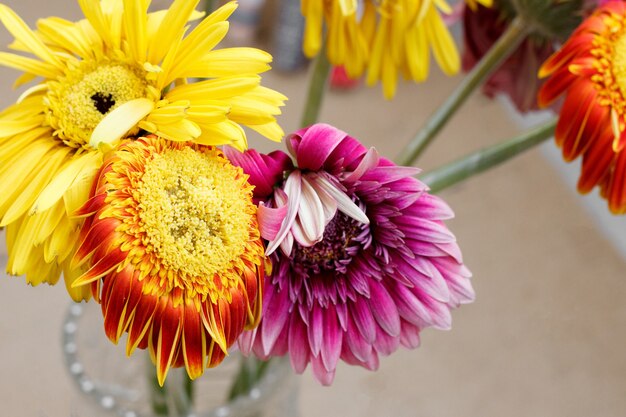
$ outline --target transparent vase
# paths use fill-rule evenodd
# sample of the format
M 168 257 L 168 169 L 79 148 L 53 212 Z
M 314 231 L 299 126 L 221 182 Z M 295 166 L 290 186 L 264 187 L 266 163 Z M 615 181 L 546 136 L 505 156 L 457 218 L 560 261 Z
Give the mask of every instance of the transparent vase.
M 73 304 L 69 307 L 62 329 L 62 346 L 68 372 L 76 388 L 71 400 L 71 416 L 105 417 L 109 416 L 130 417 L 219 417 L 298 417 L 298 378 L 293 373 L 287 361 L 282 359 L 271 360 L 261 378 L 248 392 L 232 401 L 227 400 L 233 382 L 240 367 L 241 355 L 236 351 L 232 353 L 216 368 L 206 370 L 203 376 L 193 382 L 191 407 L 178 407 L 180 400 L 188 401 L 185 389 L 186 374 L 184 369 L 171 369 L 166 381 L 166 397 L 161 399 L 168 410 L 166 414 L 156 411 L 154 397 L 154 366 L 150 361 L 147 352 L 137 351 L 130 358 L 125 355 L 125 339 L 116 347 L 105 337 L 100 306 L 95 303 Z M 190 411 L 180 412 L 180 408 Z

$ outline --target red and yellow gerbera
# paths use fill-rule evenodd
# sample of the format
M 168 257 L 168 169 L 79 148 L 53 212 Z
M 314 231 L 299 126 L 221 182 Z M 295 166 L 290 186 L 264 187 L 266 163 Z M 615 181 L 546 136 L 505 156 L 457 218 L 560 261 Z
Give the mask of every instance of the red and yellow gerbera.
M 564 160 L 571 161 L 582 155 L 582 170 L 578 185 L 579 192 L 584 193 L 591 191 L 596 185 L 600 186 L 602 196 L 608 200 L 609 209 L 615 214 L 626 213 L 626 153 L 623 149 L 626 145 L 626 2 L 612 1 L 599 8 L 579 26 L 564 45 L 544 63 L 539 72 L 540 77 L 549 77 L 539 92 L 539 105 L 546 108 L 561 96 L 565 96 L 555 134 L 556 142 L 562 149 Z
M 127 351 L 129 355 L 137 348 L 148 348 L 156 366 L 158 379 L 162 385 L 170 367 L 185 366 L 191 379 L 201 376 L 205 367 L 218 365 L 244 328 L 253 328 L 260 318 L 261 285 L 265 273 L 264 250 L 258 227 L 251 186 L 242 170 L 234 166 L 214 147 L 171 141 L 153 136 L 123 143 L 105 161 L 92 188 L 90 198 L 77 214 L 87 216 L 80 234 L 82 242 L 73 260 L 74 267 L 86 263 L 89 269 L 72 283 L 73 288 L 89 284 L 94 298 L 101 303 L 106 334 L 116 344 L 124 332 L 128 333 Z

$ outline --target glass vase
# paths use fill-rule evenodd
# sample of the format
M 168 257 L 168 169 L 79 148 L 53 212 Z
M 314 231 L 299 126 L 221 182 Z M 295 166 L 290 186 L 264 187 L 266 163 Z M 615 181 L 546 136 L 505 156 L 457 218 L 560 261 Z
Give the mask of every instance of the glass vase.
M 155 369 L 146 351 L 136 351 L 130 358 L 125 355 L 125 338 L 116 346 L 107 339 L 104 333 L 102 316 L 99 304 L 93 303 L 73 304 L 69 307 L 62 329 L 62 347 L 68 372 L 76 388 L 71 399 L 71 416 L 105 417 L 109 416 L 130 417 L 226 417 L 298 417 L 298 380 L 290 368 L 288 361 L 282 358 L 272 360 L 261 377 L 248 392 L 231 401 L 227 399 L 233 382 L 240 368 L 241 355 L 235 350 L 218 367 L 206 370 L 203 376 L 192 382 L 191 406 L 179 407 L 181 401 L 189 401 L 187 378 L 184 368 L 170 370 L 165 385 L 164 396 L 156 399 L 164 404 L 155 404 Z M 165 405 L 168 411 L 164 412 L 154 405 Z

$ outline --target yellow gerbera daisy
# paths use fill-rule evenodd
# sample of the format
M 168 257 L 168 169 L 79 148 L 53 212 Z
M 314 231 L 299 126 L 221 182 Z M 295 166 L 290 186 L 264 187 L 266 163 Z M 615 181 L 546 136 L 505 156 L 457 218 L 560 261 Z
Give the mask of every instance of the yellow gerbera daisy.
M 75 246 L 81 221 L 67 216 L 84 203 L 92 180 L 103 159 L 103 153 L 110 149 L 122 138 L 137 134 L 141 129 L 171 140 L 211 145 L 229 144 L 241 149 L 246 148 L 246 135 L 240 125 L 245 125 L 273 140 L 280 140 L 283 134 L 274 117 L 286 98 L 277 92 L 261 86 L 258 74 L 269 69 L 270 55 L 260 50 L 249 48 L 212 49 L 224 38 L 228 29 L 227 19 L 237 6 L 232 1 L 206 18 L 187 34 L 187 22 L 202 15 L 194 11 L 200 0 L 175 0 L 169 10 L 147 13 L 149 0 L 78 0 L 86 19 L 75 23 L 56 18 L 41 19 L 35 33 L 9 8 L 0 4 L 0 20 L 16 40 L 10 47 L 21 54 L 0 52 L 0 65 L 25 71 L 15 84 L 20 85 L 38 78 L 43 79 L 23 93 L 17 103 L 0 114 L 0 181 L 4 186 L 0 201 L 0 226 L 6 226 L 9 257 L 7 269 L 10 274 L 26 275 L 27 282 L 36 285 L 42 282 L 55 283 L 64 269 L 67 283 L 82 272 L 68 269 L 68 258 Z M 69 289 L 76 300 L 88 295 L 86 291 Z M 191 77 L 205 80 L 189 84 L 186 79 Z
M 354 0 L 302 0 L 302 12 L 306 20 L 304 47 L 305 54 L 311 58 L 321 50 L 323 22 L 326 21 L 328 58 L 333 65 L 343 65 L 351 79 L 362 75 L 367 69 L 367 84 L 371 86 L 382 80 L 384 96 L 390 100 L 395 94 L 399 71 L 404 78 L 419 82 L 424 81 L 427 77 L 429 69 L 429 49 L 432 49 L 435 59 L 446 75 L 455 75 L 460 70 L 460 58 L 452 37 L 442 19 L 440 12 L 448 14 L 453 12 L 445 0 L 365 0 L 361 2 Z M 466 0 L 471 6 L 478 2 L 486 6 L 490 6 L 493 0 Z

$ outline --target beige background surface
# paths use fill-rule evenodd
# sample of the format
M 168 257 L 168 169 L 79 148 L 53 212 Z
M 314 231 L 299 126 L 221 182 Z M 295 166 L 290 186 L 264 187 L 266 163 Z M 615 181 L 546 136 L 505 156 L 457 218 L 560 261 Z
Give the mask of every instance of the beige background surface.
M 403 350 L 381 361 L 380 371 L 372 373 L 359 368 L 340 366 L 333 388 L 318 387 L 308 370 L 301 378 L 300 408 L 303 417 L 325 416 L 512 417 L 524 416 L 615 417 L 626 416 L 626 280 L 623 261 L 594 226 L 594 220 L 579 206 L 580 198 L 561 181 L 536 149 L 512 162 L 441 194 L 458 215 L 449 225 L 458 238 L 467 264 L 474 274 L 477 301 L 454 312 L 453 331 L 424 330 L 420 349 L 410 351 Z M 62 286 L 28 288 L 21 278 L 1 276 L 0 281 L 0 416 L 68 416 L 73 412 L 73 390 L 62 364 L 59 327 L 69 301 Z M 447 79 L 435 73 L 425 85 L 403 85 L 394 102 L 384 102 L 379 89 L 360 88 L 354 92 L 329 94 L 321 119 L 342 128 L 387 155 L 394 156 L 431 111 L 460 79 Z M 500 106 L 477 95 L 457 116 L 419 164 L 426 169 L 515 133 L 516 129 Z M 265 82 L 291 97 L 281 121 L 287 131 L 295 129 L 301 109 L 306 73 L 286 75 L 270 74 Z M 41 1 L 8 1 L 32 25 L 35 17 L 52 14 L 75 19 L 79 14 L 73 2 L 57 0 Z M 16 74 L 9 70 L 0 70 L 0 105 L 5 106 L 19 95 L 9 89 Z M 1 267 L 6 266 L 6 252 L 2 244 Z M 0 44 L 7 44 L 8 34 L 1 32 Z

